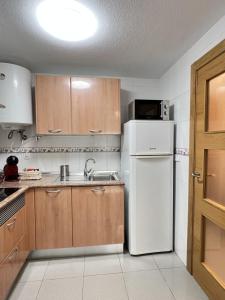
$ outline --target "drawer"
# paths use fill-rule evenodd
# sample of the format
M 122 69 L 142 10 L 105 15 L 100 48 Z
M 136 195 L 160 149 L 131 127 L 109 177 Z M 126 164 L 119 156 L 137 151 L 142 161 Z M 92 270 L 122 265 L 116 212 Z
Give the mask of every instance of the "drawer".
M 25 242 L 25 236 L 22 237 L 22 238 L 6 258 L 0 265 L 0 300 L 4 300 L 8 294 L 12 286 L 14 281 L 17 276 L 27 257 L 28 253 L 27 249 Z
M 0 227 L 0 242 L 1 240 L 0 247 L 0 262 L 8 255 L 17 243 L 25 233 L 25 207 L 23 207 Z

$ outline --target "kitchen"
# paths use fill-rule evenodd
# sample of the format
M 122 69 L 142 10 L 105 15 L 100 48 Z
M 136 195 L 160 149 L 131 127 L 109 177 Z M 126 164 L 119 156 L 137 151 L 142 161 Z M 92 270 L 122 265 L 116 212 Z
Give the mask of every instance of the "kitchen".
M 8 25 L 7 30 L 2 26 L 4 46 L 0 53 L 0 105 L 0 169 L 4 168 L 2 176 L 1 192 L 5 193 L 0 203 L 0 299 L 177 299 L 209 299 L 189 273 L 193 274 L 206 293 L 213 299 L 222 300 L 222 289 L 215 299 L 196 274 L 194 262 L 192 271 L 189 264 L 190 224 L 188 217 L 188 194 L 188 165 L 192 160 L 191 143 L 189 147 L 190 100 L 190 72 L 192 64 L 225 38 L 223 30 L 225 7 L 219 0 L 213 9 L 208 0 L 204 13 L 197 9 L 193 13 L 194 0 L 187 4 L 175 3 L 187 20 L 191 15 L 199 27 L 195 35 L 185 27 L 177 29 L 176 23 L 181 22 L 172 5 L 168 8 L 164 0 L 162 6 L 146 0 L 140 8 L 135 0 L 131 6 L 127 0 L 123 4 L 101 3 L 86 1 L 50 1 L 30 1 L 20 0 L 20 5 L 3 1 L 1 12 L 3 19 Z M 171 20 L 170 29 L 174 30 L 174 45 L 168 45 L 175 55 L 164 61 L 165 47 L 151 48 L 150 37 L 143 48 L 142 25 L 135 27 L 127 16 L 136 12 L 136 20 L 150 9 L 152 17 L 156 18 L 152 4 L 156 10 L 161 10 L 160 18 L 169 15 L 177 18 L 174 24 Z M 223 286 L 223 273 L 216 268 L 218 282 Z M 148 64 L 143 63 L 149 50 L 153 55 Z M 181 31 L 187 38 L 182 49 L 180 35 Z M 128 43 L 136 48 L 127 50 L 127 56 L 123 52 Z M 166 36 L 167 30 L 160 24 L 159 32 Z M 193 178 L 199 184 L 199 175 L 193 171 Z M 72 7 L 83 16 L 74 17 Z M 124 28 L 124 40 L 120 35 L 119 27 Z M 143 56 L 137 58 L 137 48 Z M 156 45 L 160 41 L 155 33 Z M 107 39 L 110 32 L 113 40 Z M 213 174 L 217 171 L 210 165 Z M 135 34 L 138 42 L 133 43 Z M 212 192 L 210 198 L 216 197 Z

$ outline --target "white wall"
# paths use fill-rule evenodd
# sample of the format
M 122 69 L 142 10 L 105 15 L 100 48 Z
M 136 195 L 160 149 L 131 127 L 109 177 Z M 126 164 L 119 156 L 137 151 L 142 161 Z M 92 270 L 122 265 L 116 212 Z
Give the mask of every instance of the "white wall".
M 21 170 L 26 167 L 33 167 L 40 168 L 41 171 L 48 171 L 59 172 L 59 165 L 64 164 L 69 164 L 71 172 L 79 172 L 83 171 L 85 160 L 90 157 L 96 158 L 96 165 L 93 167 L 97 170 L 120 170 L 120 152 L 95 152 L 93 153 L 32 153 L 22 154 L 18 153 L 14 154 L 19 158 L 19 169 Z M 116 147 L 120 146 L 120 136 L 89 136 L 53 137 L 43 137 L 37 142 L 34 137 L 25 142 L 22 146 L 25 147 L 106 147 L 104 146 L 112 147 Z M 157 98 L 159 93 L 158 80 L 131 78 L 121 78 L 121 98 L 122 122 L 127 121 L 127 106 L 129 102 L 136 98 Z M 8 131 L 6 132 L 0 129 L 0 147 L 10 146 L 15 147 L 21 146 L 20 140 L 16 137 L 9 141 L 7 138 Z M 0 169 L 2 169 L 5 163 L 6 158 L 12 154 L 0 154 Z M 27 132 L 29 137 L 35 136 L 34 132 L 36 131 L 33 128 Z
M 164 74 L 160 80 L 161 97 L 171 100 L 172 110 L 174 110 L 174 119 L 176 123 L 176 144 L 177 152 L 187 152 L 189 147 L 189 138 L 190 96 L 190 76 L 191 64 L 207 52 L 213 47 L 225 38 L 225 15 L 189 50 Z M 189 158 L 185 155 L 176 155 L 176 190 L 175 227 L 175 249 L 177 253 L 186 264 L 187 236 L 188 201 L 188 170 Z

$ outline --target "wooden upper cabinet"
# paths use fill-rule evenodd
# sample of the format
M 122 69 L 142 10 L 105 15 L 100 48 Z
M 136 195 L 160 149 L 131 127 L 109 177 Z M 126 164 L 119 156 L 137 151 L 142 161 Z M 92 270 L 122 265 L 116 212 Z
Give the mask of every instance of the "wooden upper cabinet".
M 73 246 L 77 247 L 84 246 L 91 246 L 109 244 L 119 244 L 124 242 L 124 186 L 93 186 L 91 187 L 76 187 L 72 188 L 73 225 Z
M 85 78 L 73 77 L 71 80 L 72 111 L 72 133 L 84 135 L 93 134 L 121 134 L 120 113 L 120 79 L 102 78 Z
M 36 217 L 35 215 L 36 227 L 36 249 L 42 249 L 65 248 L 72 247 L 72 215 L 71 192 L 71 188 L 68 187 L 64 188 L 35 188 L 35 209 Z
M 35 94 L 36 108 L 36 130 L 37 134 L 71 134 L 71 107 L 70 84 L 70 76 L 55 76 L 37 75 L 36 78 Z

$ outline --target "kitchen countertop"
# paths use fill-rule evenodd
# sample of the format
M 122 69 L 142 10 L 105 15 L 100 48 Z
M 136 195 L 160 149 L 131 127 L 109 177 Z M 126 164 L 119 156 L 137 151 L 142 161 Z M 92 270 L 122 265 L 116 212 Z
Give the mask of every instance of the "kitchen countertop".
M 104 181 L 94 181 L 80 180 L 60 181 L 59 179 L 59 175 L 54 175 L 50 174 L 52 175 L 43 175 L 41 180 L 31 180 L 15 181 L 7 182 L 5 181 L 0 184 L 0 188 L 20 188 L 19 190 L 11 195 L 1 202 L 0 203 L 0 209 L 1 209 L 7 205 L 12 201 L 18 196 L 23 193 L 28 189 L 30 188 L 45 187 L 63 187 L 84 186 L 96 186 L 117 185 L 124 185 L 124 182 L 120 180 Z

